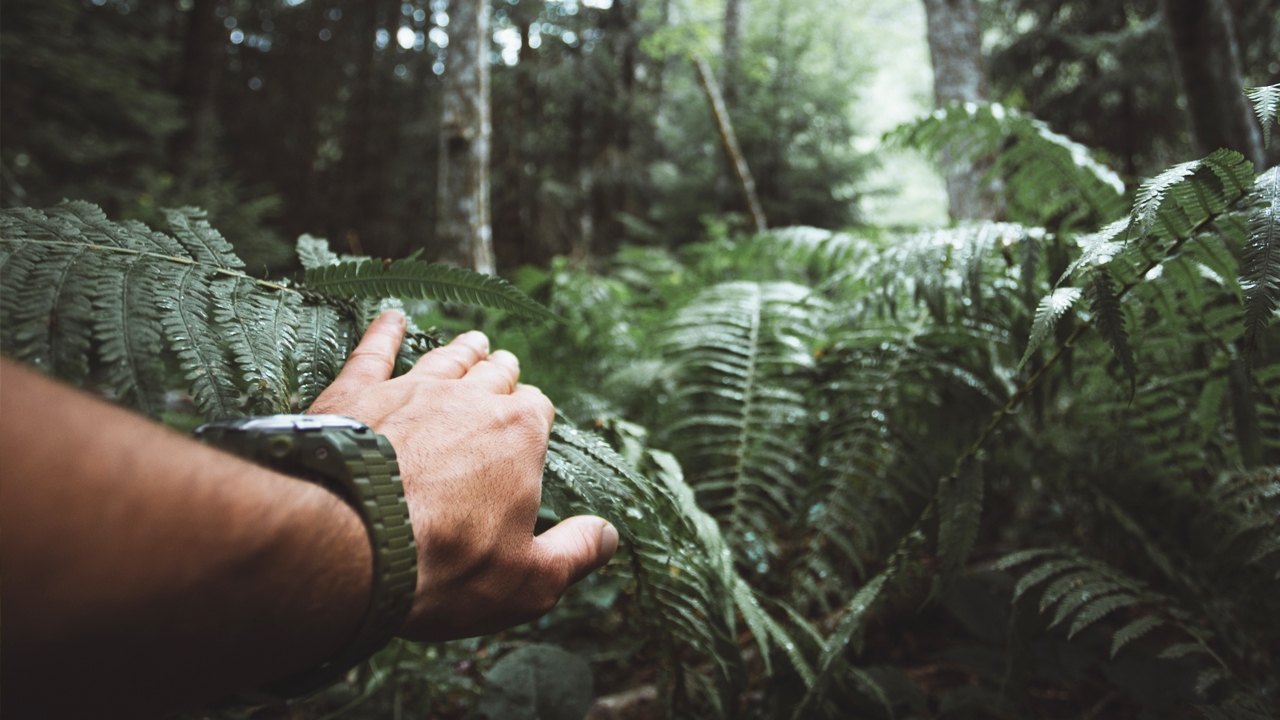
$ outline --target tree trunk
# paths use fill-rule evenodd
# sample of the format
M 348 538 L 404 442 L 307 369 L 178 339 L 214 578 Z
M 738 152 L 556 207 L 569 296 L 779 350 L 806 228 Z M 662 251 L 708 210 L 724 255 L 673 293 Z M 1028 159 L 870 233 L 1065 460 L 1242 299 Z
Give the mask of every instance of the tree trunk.
M 979 0 L 924 0 L 927 20 L 927 34 L 934 74 L 935 106 L 942 108 L 953 102 L 978 102 L 987 100 L 987 89 L 982 59 L 981 36 L 981 20 Z M 990 164 L 954 158 L 946 151 L 943 161 L 952 220 L 977 219 L 995 219 L 1000 212 L 996 196 L 983 180 Z
M 711 69 L 706 60 L 700 55 L 694 55 L 693 60 L 699 75 L 701 83 L 710 103 L 728 162 L 734 172 L 757 232 L 764 232 L 767 228 L 767 221 L 757 195 L 755 181 L 737 142 L 725 103 Z
M 170 168 L 185 187 L 203 183 L 217 134 L 215 96 L 221 35 L 223 27 L 216 15 L 218 0 L 195 0 L 192 9 L 187 13 L 186 32 L 180 69 L 172 89 L 173 93 L 181 102 L 185 126 L 172 136 L 169 145 Z
M 1260 168 L 1264 162 L 1261 134 L 1247 100 L 1242 94 L 1243 84 L 1239 46 L 1232 16 L 1224 0 L 1162 0 L 1161 4 L 1169 37 L 1169 48 L 1180 90 L 1185 100 L 1187 117 L 1196 154 L 1204 155 L 1223 147 L 1238 151 Z
M 442 119 L 436 233 L 444 261 L 492 274 L 496 271 L 490 218 L 489 173 L 491 138 L 489 71 L 489 0 L 451 0 L 449 7 L 449 43 L 442 92 Z
M 746 6 L 748 0 L 725 0 L 724 23 L 722 49 L 722 64 L 721 87 L 726 106 L 730 108 L 736 107 L 738 99 L 738 76 L 740 68 L 741 45 L 744 34 Z
M 356 71 L 346 108 L 347 120 L 341 141 L 342 155 L 337 167 L 334 203 L 342 211 L 334 216 L 340 224 L 330 227 L 329 237 L 343 243 L 352 254 L 388 255 L 389 248 L 374 230 L 382 219 L 381 209 L 387 193 L 384 186 L 383 154 L 378 146 L 390 131 L 379 132 L 377 120 L 380 113 L 383 73 L 378 71 L 375 40 L 378 14 L 384 14 L 389 4 L 386 0 L 366 0 L 351 8 L 351 32 L 344 37 L 350 46 L 348 57 L 353 57 Z

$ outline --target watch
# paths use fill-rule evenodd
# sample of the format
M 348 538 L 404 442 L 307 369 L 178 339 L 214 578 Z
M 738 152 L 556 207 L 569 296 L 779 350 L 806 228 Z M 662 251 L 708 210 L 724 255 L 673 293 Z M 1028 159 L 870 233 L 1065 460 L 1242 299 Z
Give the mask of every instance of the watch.
M 310 694 L 338 681 L 351 669 L 385 646 L 401 627 L 411 607 L 417 583 L 417 552 L 395 452 L 388 440 L 357 420 L 337 415 L 277 415 L 212 422 L 194 430 L 196 439 L 281 473 L 317 483 L 339 495 L 354 508 L 364 522 L 373 551 L 373 579 L 369 607 L 353 640 L 326 661 L 302 673 L 266 684 L 251 699 L 281 701 Z

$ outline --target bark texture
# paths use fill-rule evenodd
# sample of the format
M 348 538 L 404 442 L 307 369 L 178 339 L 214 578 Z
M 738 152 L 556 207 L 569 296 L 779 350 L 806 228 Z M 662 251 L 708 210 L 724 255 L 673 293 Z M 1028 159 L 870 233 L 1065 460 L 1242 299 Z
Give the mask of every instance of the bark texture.
M 1264 159 L 1261 133 L 1247 100 L 1242 93 L 1243 83 L 1239 43 L 1230 9 L 1224 0 L 1162 0 L 1161 4 L 1168 32 L 1170 53 L 1181 93 L 1185 99 L 1185 109 L 1194 147 L 1199 156 L 1223 147 L 1241 152 L 1259 168 L 1263 167 Z
M 767 228 L 767 221 L 756 191 L 756 184 L 745 158 L 738 144 L 723 97 L 708 62 L 700 55 L 695 55 L 693 59 L 702 85 L 712 109 L 728 162 L 734 173 L 744 197 L 746 206 L 758 232 L 764 232 Z
M 493 247 L 490 211 L 489 175 L 492 130 L 491 123 L 489 53 L 490 0 L 452 0 L 449 5 L 449 42 L 442 91 L 442 118 L 436 235 L 442 249 L 442 260 L 490 274 L 496 271 Z
M 953 102 L 978 102 L 986 100 L 988 92 L 982 57 L 980 0 L 924 0 L 927 22 L 927 34 L 934 74 L 935 106 L 941 108 Z M 989 165 L 980 161 L 975 163 L 956 158 L 948 151 L 942 158 L 952 220 L 979 219 L 996 219 L 1000 212 L 996 194 L 983 177 Z
M 740 67 L 741 46 L 744 33 L 747 0 L 725 0 L 724 31 L 722 46 L 722 71 L 721 84 L 723 97 L 727 106 L 732 107 L 736 105 L 738 98 L 738 75 Z

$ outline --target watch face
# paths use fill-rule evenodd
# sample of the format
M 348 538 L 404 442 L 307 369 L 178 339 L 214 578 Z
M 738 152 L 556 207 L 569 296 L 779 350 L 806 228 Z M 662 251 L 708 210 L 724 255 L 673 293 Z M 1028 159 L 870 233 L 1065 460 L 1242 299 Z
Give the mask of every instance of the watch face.
M 197 428 L 196 435 L 201 434 L 204 430 L 217 427 L 245 431 L 303 431 L 329 429 L 346 429 L 361 431 L 369 429 L 366 424 L 345 416 L 317 414 L 315 415 L 275 415 L 245 418 L 211 423 Z

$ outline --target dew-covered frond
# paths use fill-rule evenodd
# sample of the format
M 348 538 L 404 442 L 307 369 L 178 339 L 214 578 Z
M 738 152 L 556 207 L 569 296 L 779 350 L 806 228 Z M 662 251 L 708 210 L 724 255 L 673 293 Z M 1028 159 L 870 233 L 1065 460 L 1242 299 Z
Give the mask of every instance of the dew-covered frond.
M 1280 167 L 1274 167 L 1259 176 L 1249 202 L 1251 209 L 1248 230 L 1248 241 L 1241 264 L 1241 283 L 1244 297 L 1245 328 L 1244 343 L 1251 350 L 1256 350 L 1260 338 L 1275 314 L 1280 297 Z
M 783 625 L 764 612 L 755 593 L 735 571 L 731 554 L 715 520 L 699 507 L 675 457 L 659 451 L 644 451 L 641 474 L 598 437 L 579 430 L 561 419 L 553 430 L 544 478 L 544 499 L 561 516 L 590 513 L 602 516 L 619 528 L 624 548 L 631 554 L 629 565 L 616 567 L 633 575 L 646 612 L 641 621 L 652 625 L 656 635 L 672 637 L 715 666 L 720 688 L 729 688 L 745 668 L 737 640 L 737 614 L 741 614 L 766 659 L 777 648 L 802 678 L 812 677 L 809 664 Z M 722 697 L 719 706 L 725 708 L 732 698 Z
M 1254 181 L 1252 164 L 1237 152 L 1221 149 L 1202 159 L 1178 164 L 1146 181 L 1139 187 L 1132 213 L 1132 229 L 1140 236 L 1152 234 L 1165 238 L 1186 238 L 1206 221 L 1219 214 L 1249 191 Z

